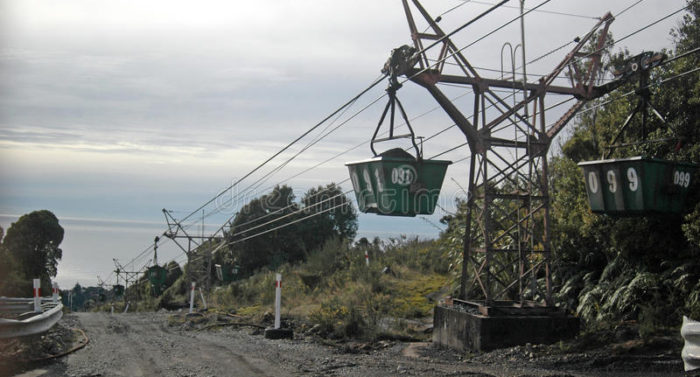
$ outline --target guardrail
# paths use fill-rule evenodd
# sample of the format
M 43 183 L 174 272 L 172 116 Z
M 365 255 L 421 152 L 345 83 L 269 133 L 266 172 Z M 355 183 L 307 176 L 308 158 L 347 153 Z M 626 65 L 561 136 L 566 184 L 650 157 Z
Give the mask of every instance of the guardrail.
M 0 313 L 4 314 L 5 316 L 15 314 L 30 312 L 34 310 L 34 302 L 33 298 L 16 298 L 0 297 Z M 42 312 L 47 310 L 54 306 L 54 302 L 53 298 L 41 298 L 41 302 Z
M 685 341 L 684 347 L 682 351 L 682 357 L 684 364 L 685 371 L 691 371 L 700 368 L 700 322 L 688 318 L 684 316 L 683 319 L 683 323 L 681 329 L 681 334 Z
M 62 318 L 63 312 L 63 305 L 60 303 L 55 303 L 51 302 L 46 304 L 42 303 L 42 309 L 47 310 L 42 313 L 13 311 L 18 314 L 16 319 L 12 319 L 0 318 L 0 338 L 5 338 L 18 337 L 37 334 L 48 331 L 53 326 Z M 25 307 L 33 308 L 33 298 L 26 299 Z M 3 302 L 5 298 L 0 298 L 0 302 Z M 2 313 L 10 313 L 3 310 Z M 14 307 L 19 309 L 19 305 Z
M 52 283 L 53 287 L 52 297 L 48 298 L 40 298 L 39 279 L 34 279 L 34 297 L 30 298 L 22 298 L 0 297 L 0 338 L 7 338 L 18 337 L 42 333 L 47 331 L 59 321 L 63 314 L 63 306 L 58 295 L 58 284 Z

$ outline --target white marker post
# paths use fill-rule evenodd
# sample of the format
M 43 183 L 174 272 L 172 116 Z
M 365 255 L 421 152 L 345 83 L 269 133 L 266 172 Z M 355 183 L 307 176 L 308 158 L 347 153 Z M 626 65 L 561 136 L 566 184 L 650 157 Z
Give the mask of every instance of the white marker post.
M 111 308 L 110 313 L 112 316 L 114 313 L 114 304 L 111 304 Z
M 207 307 L 207 303 L 203 294 L 201 287 L 199 289 L 200 296 L 203 304 L 203 307 L 206 311 Z
M 293 339 L 293 330 L 290 328 L 281 328 L 281 297 L 282 275 L 278 273 L 276 274 L 275 289 L 275 313 L 274 326 L 270 328 L 265 328 L 265 338 L 270 339 Z
M 123 314 L 126 314 L 127 313 L 129 308 L 130 302 L 127 302 L 126 306 L 124 310 Z
M 365 255 L 364 253 L 366 263 L 366 267 L 367 266 L 369 267 L 370 264 L 368 251 L 366 249 L 365 251 Z
M 57 282 L 53 282 L 52 285 L 52 295 L 53 303 L 56 304 L 58 303 L 59 289 L 58 283 Z
M 279 329 L 281 320 L 281 287 L 282 281 L 281 283 L 282 275 L 280 274 L 276 274 L 276 280 L 275 285 L 276 289 L 275 292 L 275 316 L 274 329 Z
M 41 313 L 42 311 L 41 305 L 40 284 L 40 279 L 33 279 L 33 290 L 34 308 L 34 312 Z
M 190 304 L 189 313 L 192 313 L 193 311 L 194 304 L 195 292 L 196 282 L 192 282 L 191 285 Z

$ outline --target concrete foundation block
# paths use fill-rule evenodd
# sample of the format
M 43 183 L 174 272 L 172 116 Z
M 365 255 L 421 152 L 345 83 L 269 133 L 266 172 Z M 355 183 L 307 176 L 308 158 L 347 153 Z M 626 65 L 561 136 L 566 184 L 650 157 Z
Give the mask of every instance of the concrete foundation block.
M 293 339 L 293 330 L 288 328 L 280 328 L 276 329 L 272 328 L 266 328 L 265 330 L 264 337 L 268 339 Z
M 534 344 L 544 344 L 551 343 L 564 339 L 575 337 L 579 331 L 579 319 L 560 312 L 556 313 L 532 315 L 492 315 L 488 316 L 448 307 L 436 306 L 434 312 L 434 325 L 432 339 L 435 344 L 464 352 L 469 351 L 486 351 L 529 343 Z

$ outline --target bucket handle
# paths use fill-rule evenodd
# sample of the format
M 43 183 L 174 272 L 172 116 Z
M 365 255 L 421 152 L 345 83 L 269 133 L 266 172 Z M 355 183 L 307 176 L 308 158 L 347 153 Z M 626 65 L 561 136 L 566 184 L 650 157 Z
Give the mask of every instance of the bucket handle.
M 397 89 L 402 85 L 397 83 L 396 84 L 392 83 L 387 90 L 389 100 L 383 112 L 370 142 L 370 148 L 375 157 L 378 155 L 374 147 L 374 143 L 409 137 L 416 152 L 416 158 L 419 160 L 423 159 L 418 146 L 415 140 L 415 134 L 411 126 L 405 111 L 396 94 Z M 401 135 L 394 135 L 394 124 L 396 103 L 410 132 L 409 134 Z M 377 139 L 378 133 L 389 109 L 391 109 L 389 129 L 389 137 Z

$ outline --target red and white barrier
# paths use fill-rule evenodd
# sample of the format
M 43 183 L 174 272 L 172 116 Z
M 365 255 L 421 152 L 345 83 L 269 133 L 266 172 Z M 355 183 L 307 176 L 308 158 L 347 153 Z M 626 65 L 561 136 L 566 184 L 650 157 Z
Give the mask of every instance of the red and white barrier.
M 34 308 L 34 312 L 40 313 L 42 312 L 41 303 L 40 283 L 40 279 L 33 279 L 33 292 Z
M 367 266 L 369 267 L 370 264 L 368 251 L 366 250 L 365 249 L 364 255 L 366 263 L 366 267 Z
M 191 285 L 190 300 L 190 304 L 189 313 L 191 313 L 193 312 L 194 304 L 195 292 L 196 282 L 192 282 Z
M 281 289 L 282 281 L 281 283 L 282 275 L 280 274 L 276 274 L 275 291 L 275 316 L 274 329 L 279 329 L 281 324 Z
M 58 301 L 59 291 L 59 287 L 57 282 L 52 282 L 52 297 L 54 304 L 59 302 Z

